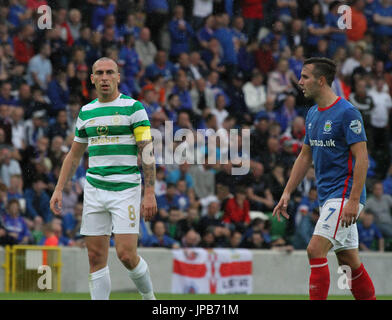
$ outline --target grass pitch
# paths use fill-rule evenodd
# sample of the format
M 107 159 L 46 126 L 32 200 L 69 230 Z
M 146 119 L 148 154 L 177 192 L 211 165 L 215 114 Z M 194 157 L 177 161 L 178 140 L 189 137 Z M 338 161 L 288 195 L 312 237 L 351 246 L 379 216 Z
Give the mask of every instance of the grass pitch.
M 244 294 L 232 294 L 222 295 L 216 294 L 212 295 L 206 294 L 180 294 L 159 293 L 155 294 L 158 300 L 309 300 L 308 295 L 275 295 L 253 294 L 248 295 Z M 46 292 L 38 293 L 30 292 L 32 293 L 25 292 L 23 293 L 0 293 L 0 300 L 90 300 L 90 296 L 89 293 L 62 293 Z M 110 296 L 110 300 L 141 300 L 140 294 L 133 292 L 112 292 Z M 341 295 L 339 296 L 333 295 L 328 297 L 329 300 L 353 300 L 352 295 Z M 377 300 L 392 300 L 392 296 L 377 296 Z

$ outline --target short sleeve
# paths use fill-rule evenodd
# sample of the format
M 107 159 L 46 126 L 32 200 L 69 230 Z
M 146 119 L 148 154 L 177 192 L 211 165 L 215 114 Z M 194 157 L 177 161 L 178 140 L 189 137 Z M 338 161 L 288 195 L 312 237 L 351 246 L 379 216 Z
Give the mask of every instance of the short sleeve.
M 75 129 L 75 134 L 74 141 L 81 143 L 88 143 L 88 138 L 86 130 L 83 127 L 83 122 L 80 117 L 80 112 L 76 122 Z
M 143 105 L 138 101 L 137 103 L 136 101 L 132 107 L 133 108 L 133 112 L 131 116 L 131 127 L 133 131 L 136 127 L 142 126 L 146 126 L 150 127 L 151 125 L 146 111 Z
M 363 141 L 367 141 L 365 130 L 362 117 L 360 113 L 357 109 L 353 108 L 348 108 L 343 115 L 343 129 L 347 144 L 351 145 L 355 143 Z
M 310 145 L 309 138 L 309 132 L 308 132 L 309 130 L 308 121 L 310 110 L 309 110 L 306 116 L 305 123 L 305 131 L 304 144 Z

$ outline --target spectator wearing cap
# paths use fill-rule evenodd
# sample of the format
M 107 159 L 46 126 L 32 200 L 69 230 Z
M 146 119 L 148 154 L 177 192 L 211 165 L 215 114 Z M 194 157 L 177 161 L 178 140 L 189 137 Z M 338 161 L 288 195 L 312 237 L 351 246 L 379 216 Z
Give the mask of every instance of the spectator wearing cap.
M 151 40 L 151 34 L 150 30 L 146 27 L 145 27 L 140 30 L 140 34 L 139 38 L 136 39 L 135 44 L 135 49 L 138 55 L 143 67 L 146 68 L 150 65 L 154 63 L 154 57 L 156 56 L 157 50 L 156 46 L 155 45 Z
M 35 221 L 42 220 L 46 223 L 50 222 L 52 220 L 53 214 L 50 209 L 49 202 L 50 198 L 46 191 L 45 192 L 46 185 L 43 179 L 39 177 L 33 179 L 32 188 L 28 188 L 25 192 L 26 204 L 26 213 L 27 217 Z
M 51 79 L 52 75 L 52 64 L 49 59 L 51 52 L 51 47 L 47 42 L 41 45 L 38 55 L 36 55 L 29 61 L 27 71 L 27 80 L 30 85 L 38 85 L 42 90 L 46 90 Z
M 27 119 L 25 123 L 26 127 L 26 136 L 27 144 L 33 146 L 35 146 L 38 139 L 41 137 L 45 136 L 47 131 L 46 116 L 46 111 L 44 110 L 37 110 L 32 114 L 32 118 L 28 120 Z
M 170 57 L 174 62 L 180 54 L 184 52 L 189 53 L 189 43 L 195 36 L 193 29 L 189 23 L 184 19 L 184 7 L 180 5 L 177 5 L 174 7 L 173 18 L 169 24 L 169 31 L 171 43 L 170 50 Z
M 260 111 L 264 110 L 264 106 L 266 101 L 266 88 L 263 84 L 264 78 L 262 74 L 258 71 L 253 71 L 251 79 L 246 83 L 244 85 L 242 89 L 244 93 L 244 97 L 246 105 L 252 116 L 253 116 Z

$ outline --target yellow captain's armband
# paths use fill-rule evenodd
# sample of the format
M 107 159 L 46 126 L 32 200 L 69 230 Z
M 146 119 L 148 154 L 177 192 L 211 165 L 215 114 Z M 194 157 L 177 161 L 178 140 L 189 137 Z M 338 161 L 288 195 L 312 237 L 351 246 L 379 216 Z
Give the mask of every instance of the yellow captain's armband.
M 134 134 L 136 141 L 137 142 L 147 140 L 152 140 L 150 129 L 150 127 L 148 126 L 139 126 L 134 129 Z

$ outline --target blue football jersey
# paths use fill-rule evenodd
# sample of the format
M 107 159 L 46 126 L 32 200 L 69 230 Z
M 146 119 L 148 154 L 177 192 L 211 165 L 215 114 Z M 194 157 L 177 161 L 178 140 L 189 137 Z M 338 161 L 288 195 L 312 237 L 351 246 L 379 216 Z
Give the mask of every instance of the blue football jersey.
M 319 202 L 321 206 L 328 200 L 334 198 L 340 198 L 349 199 L 353 181 L 353 172 L 355 161 L 350 150 L 350 145 L 363 141 L 367 141 L 361 114 L 353 105 L 343 98 L 339 97 L 331 106 L 322 109 L 315 105 L 308 112 L 306 119 L 306 133 L 304 143 L 311 147 L 312 154 L 316 177 Z M 364 186 L 360 199 L 360 203 L 365 204 L 366 196 L 366 191 Z

